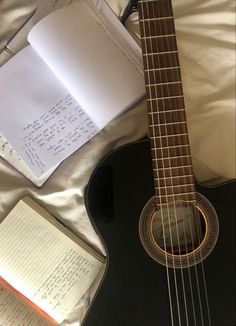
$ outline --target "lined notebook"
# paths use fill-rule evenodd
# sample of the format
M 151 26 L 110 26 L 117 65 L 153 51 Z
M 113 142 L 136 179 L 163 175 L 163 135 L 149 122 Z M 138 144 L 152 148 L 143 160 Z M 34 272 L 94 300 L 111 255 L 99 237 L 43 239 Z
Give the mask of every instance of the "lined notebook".
M 0 70 L 0 108 L 1 112 L 0 129 L 3 144 L 0 148 L 0 155 L 6 159 L 34 183 L 39 186 L 43 184 L 59 164 L 93 137 L 112 120 L 128 109 L 135 105 L 145 94 L 143 81 L 141 52 L 126 30 L 104 2 L 99 11 L 92 1 L 85 1 L 81 0 L 55 11 L 35 25 L 28 35 L 29 46 L 22 50 L 5 64 Z M 10 145 L 9 156 L 6 149 L 5 140 Z
M 30 325 L 46 325 L 49 321 L 59 325 L 70 315 L 94 282 L 104 270 L 105 264 L 104 257 L 82 240 L 69 231 L 30 197 L 21 199 L 0 225 L 0 325 L 10 325 L 17 321 L 17 325 L 22 325 L 19 320 L 31 320 Z

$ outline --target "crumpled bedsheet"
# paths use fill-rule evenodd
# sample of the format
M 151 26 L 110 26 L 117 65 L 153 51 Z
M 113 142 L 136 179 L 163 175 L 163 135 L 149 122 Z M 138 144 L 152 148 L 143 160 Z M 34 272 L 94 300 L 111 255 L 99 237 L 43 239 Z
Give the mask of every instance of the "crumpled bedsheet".
M 173 0 L 174 12 L 186 106 L 189 132 L 195 177 L 202 182 L 211 182 L 217 179 L 230 179 L 235 178 L 235 67 L 235 32 L 234 28 L 235 20 L 235 2 L 231 0 Z M 119 146 L 144 137 L 147 133 L 146 104 L 143 100 L 133 108 L 113 121 L 89 142 L 63 162 L 44 185 L 38 189 L 7 163 L 0 158 L 0 222 L 20 198 L 27 194 L 32 196 L 48 210 L 76 233 L 89 241 L 103 251 L 100 241 L 92 227 L 84 206 L 84 190 L 92 172 L 102 157 Z M 71 1 L 64 0 L 0 0 L 0 65 L 4 64 L 8 59 L 26 45 L 26 36 L 32 25 L 49 12 Z M 129 18 L 126 25 L 131 34 L 139 41 L 139 30 L 137 13 L 133 13 Z M 118 16 L 121 17 L 128 0 L 106 0 Z M 86 301 L 68 324 L 78 325 L 86 309 Z

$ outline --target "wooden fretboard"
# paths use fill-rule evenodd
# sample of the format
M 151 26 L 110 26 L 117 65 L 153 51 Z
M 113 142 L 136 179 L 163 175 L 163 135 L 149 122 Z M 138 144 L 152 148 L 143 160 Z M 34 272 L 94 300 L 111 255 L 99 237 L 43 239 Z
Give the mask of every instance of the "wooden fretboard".
M 139 0 L 139 11 L 140 31 L 142 44 L 148 115 L 154 177 L 155 190 L 158 204 L 163 205 L 174 200 L 183 200 L 189 202 L 195 202 L 196 197 L 188 135 L 184 101 L 181 78 L 172 5 L 170 0 Z

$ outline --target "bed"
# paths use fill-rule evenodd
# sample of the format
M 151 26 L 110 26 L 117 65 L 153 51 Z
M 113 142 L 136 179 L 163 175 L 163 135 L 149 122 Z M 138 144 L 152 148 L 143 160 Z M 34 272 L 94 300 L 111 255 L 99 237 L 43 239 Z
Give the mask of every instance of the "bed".
M 188 125 L 194 172 L 197 180 L 208 184 L 217 183 L 227 179 L 234 179 L 236 175 L 235 160 L 235 34 L 234 26 L 235 22 L 235 3 L 230 0 L 173 0 L 174 13 L 186 106 Z M 92 226 L 87 214 L 84 202 L 84 191 L 90 176 L 102 157 L 121 145 L 143 138 L 147 135 L 146 105 L 144 100 L 122 115 L 114 120 L 88 143 L 64 161 L 41 188 L 36 187 L 2 159 L 0 159 L 0 222 L 20 198 L 26 195 L 32 196 L 48 210 L 76 233 L 86 239 L 100 250 L 103 250 L 101 243 Z M 26 39 L 27 34 L 34 23 L 51 11 L 72 1 L 60 0 L 41 1 L 33 0 L 1 0 L 0 5 L 0 66 L 27 44 Z M 126 26 L 133 37 L 139 42 L 139 29 L 137 11 L 127 18 Z M 120 20 L 128 3 L 127 0 L 106 0 Z M 79 325 L 87 307 L 85 300 L 67 325 Z

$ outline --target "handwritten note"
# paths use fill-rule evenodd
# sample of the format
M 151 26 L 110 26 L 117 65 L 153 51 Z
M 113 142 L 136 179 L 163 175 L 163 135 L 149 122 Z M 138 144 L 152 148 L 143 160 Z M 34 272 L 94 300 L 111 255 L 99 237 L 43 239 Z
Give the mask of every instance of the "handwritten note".
M 3 221 L 0 225 L 0 274 L 4 280 L 59 323 L 63 321 L 79 302 L 80 300 L 89 289 L 101 270 L 102 263 L 48 221 L 40 214 L 29 206 L 24 202 L 20 201 L 17 205 Z
M 41 178 L 49 171 L 55 169 L 62 161 L 85 143 L 98 132 L 98 128 L 81 106 L 70 94 L 57 77 L 41 59 L 31 47 L 26 47 L 17 55 L 17 59 L 14 57 L 1 68 L 0 79 L 0 86 L 1 92 L 5 95 L 0 97 L 0 110 L 1 114 L 0 125 L 0 131 L 24 163 L 26 164 L 36 177 Z
M 56 104 L 48 109 L 48 111 L 41 115 L 36 119 L 28 123 L 22 127 L 22 132 L 23 148 L 31 166 L 35 167 L 35 172 L 40 175 L 44 174 L 51 165 L 57 164 L 68 156 L 94 136 L 98 132 L 98 128 L 96 126 L 86 113 L 78 104 L 71 95 L 67 94 L 64 98 L 60 99 Z
M 25 302 L 18 297 L 12 292 L 0 285 L 0 326 L 13 326 L 17 325 L 28 326 L 48 326 L 51 324 L 44 319 L 44 318 L 39 315 L 32 309 L 30 305 Z
M 60 315 L 61 314 L 65 316 L 69 313 L 71 308 L 69 306 L 73 299 L 81 289 L 86 279 L 91 279 L 91 271 L 97 268 L 93 262 L 85 257 L 78 255 L 78 252 L 72 249 L 68 249 L 64 254 L 64 258 L 60 261 L 52 272 L 33 296 L 33 300 L 37 300 L 39 302 L 43 302 L 52 298 L 54 300 L 50 300 L 52 305 L 52 311 L 60 311 Z

